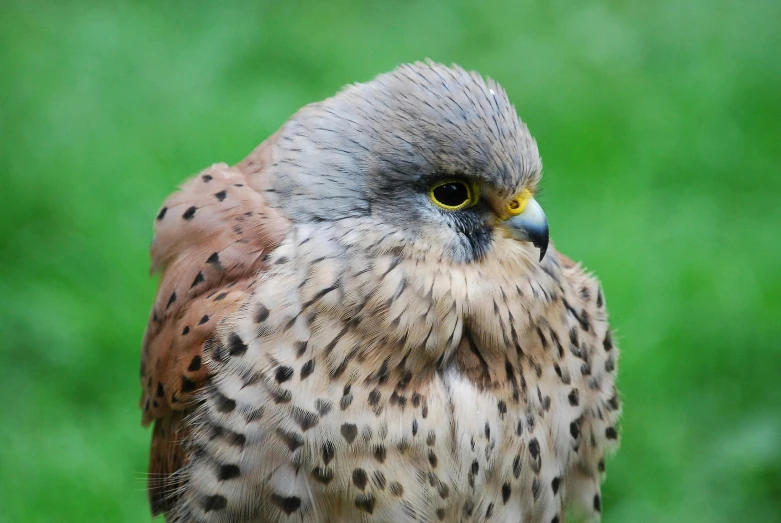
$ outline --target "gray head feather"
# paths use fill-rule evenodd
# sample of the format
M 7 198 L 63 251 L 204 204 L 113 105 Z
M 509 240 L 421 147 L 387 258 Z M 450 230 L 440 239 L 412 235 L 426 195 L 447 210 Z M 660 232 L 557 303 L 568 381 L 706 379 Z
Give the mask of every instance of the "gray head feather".
M 454 176 L 472 179 L 498 198 L 507 198 L 524 187 L 535 187 L 541 175 L 541 163 L 536 145 L 527 128 L 518 118 L 503 89 L 495 82 L 457 67 L 447 67 L 432 63 L 417 63 L 403 66 L 368 83 L 349 86 L 331 99 L 305 107 L 281 129 L 271 173 L 272 188 L 285 212 L 294 221 L 328 221 L 373 216 L 381 223 L 411 233 L 431 221 L 440 228 L 444 224 L 463 236 L 472 233 L 486 236 L 489 220 L 473 219 L 474 223 L 456 223 L 461 217 L 445 216 L 428 202 L 428 189 L 435 180 Z M 469 251 L 470 238 L 454 239 Z M 467 253 L 459 258 L 474 257 Z

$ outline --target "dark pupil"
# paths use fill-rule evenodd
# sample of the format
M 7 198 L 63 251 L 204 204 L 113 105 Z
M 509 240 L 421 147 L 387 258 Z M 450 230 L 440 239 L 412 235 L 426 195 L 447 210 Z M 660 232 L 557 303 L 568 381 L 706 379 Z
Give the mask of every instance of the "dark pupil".
M 449 183 L 436 187 L 433 192 L 436 199 L 441 203 L 447 206 L 456 207 L 464 203 L 469 199 L 468 190 L 465 184 L 461 183 Z

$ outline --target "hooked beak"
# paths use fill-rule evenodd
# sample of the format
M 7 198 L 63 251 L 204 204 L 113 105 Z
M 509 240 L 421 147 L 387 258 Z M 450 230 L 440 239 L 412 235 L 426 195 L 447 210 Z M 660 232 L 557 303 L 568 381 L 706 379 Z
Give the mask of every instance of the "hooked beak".
M 530 197 L 525 202 L 525 208 L 520 213 L 510 217 L 506 222 L 508 228 L 514 238 L 521 241 L 529 241 L 540 250 L 540 262 L 543 259 L 547 250 L 549 241 L 549 229 L 545 214 L 542 208 L 536 200 Z

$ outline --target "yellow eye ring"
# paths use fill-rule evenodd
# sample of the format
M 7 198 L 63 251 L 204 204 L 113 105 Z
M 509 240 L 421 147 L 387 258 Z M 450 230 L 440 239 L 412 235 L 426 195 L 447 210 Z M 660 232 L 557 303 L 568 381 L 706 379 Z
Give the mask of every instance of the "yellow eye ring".
M 470 184 L 460 180 L 448 180 L 439 182 L 429 190 L 429 195 L 432 202 L 439 207 L 449 211 L 457 211 L 474 205 L 478 202 L 480 194 L 479 186 L 475 184 Z

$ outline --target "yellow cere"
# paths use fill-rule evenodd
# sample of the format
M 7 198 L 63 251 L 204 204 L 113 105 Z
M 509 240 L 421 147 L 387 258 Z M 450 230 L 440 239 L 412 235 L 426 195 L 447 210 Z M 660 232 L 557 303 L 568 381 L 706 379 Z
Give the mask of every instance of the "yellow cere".
M 525 209 L 529 200 L 532 196 L 531 192 L 527 189 L 525 189 L 519 193 L 512 198 L 507 205 L 506 210 L 509 215 L 514 216 L 521 214 Z

